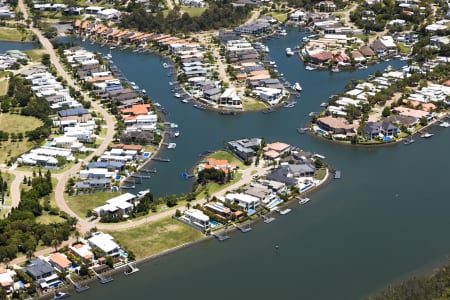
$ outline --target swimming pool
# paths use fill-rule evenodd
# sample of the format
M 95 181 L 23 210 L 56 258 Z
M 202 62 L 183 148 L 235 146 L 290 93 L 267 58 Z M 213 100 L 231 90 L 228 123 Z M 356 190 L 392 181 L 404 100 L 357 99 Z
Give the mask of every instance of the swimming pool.
M 279 198 L 272 200 L 267 206 L 267 208 L 271 209 L 279 204 L 283 202 L 284 201 Z
M 119 251 L 120 256 L 124 257 L 128 257 L 128 256 L 127 252 L 121 249 Z
M 220 223 L 216 222 L 217 221 L 210 220 L 209 222 L 211 227 L 216 227 L 220 226 Z
M 144 152 L 143 154 L 143 158 L 148 158 L 149 157 L 151 153 L 149 152 Z

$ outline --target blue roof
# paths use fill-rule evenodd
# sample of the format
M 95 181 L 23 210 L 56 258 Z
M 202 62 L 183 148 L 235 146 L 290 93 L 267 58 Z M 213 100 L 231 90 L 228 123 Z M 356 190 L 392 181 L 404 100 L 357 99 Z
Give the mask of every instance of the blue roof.
M 114 168 L 119 169 L 124 167 L 124 164 L 119 162 L 109 161 L 111 162 L 91 162 L 88 164 L 88 168 L 110 168 L 110 167 Z
M 59 111 L 58 114 L 61 118 L 62 117 L 74 116 L 88 114 L 89 112 L 88 110 L 81 107 L 77 107 L 79 108 L 75 108 Z

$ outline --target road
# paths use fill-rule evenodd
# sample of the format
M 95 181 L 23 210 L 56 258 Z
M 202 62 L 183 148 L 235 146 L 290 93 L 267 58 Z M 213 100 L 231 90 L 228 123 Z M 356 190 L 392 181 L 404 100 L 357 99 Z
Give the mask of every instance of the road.
M 89 231 L 93 226 L 93 225 L 75 214 L 68 206 L 64 198 L 64 191 L 68 179 L 79 171 L 83 163 L 91 160 L 93 156 L 102 154 L 113 140 L 115 121 L 109 113 L 95 101 L 91 101 L 91 105 L 94 110 L 101 114 L 106 123 L 106 135 L 102 142 L 97 149 L 86 158 L 63 173 L 52 175 L 58 179 L 58 182 L 55 188 L 55 198 L 57 206 L 63 211 L 72 216 L 77 218 L 79 230 L 83 233 Z M 56 54 L 50 41 L 42 35 L 40 30 L 31 24 L 30 26 L 32 31 L 37 37 L 42 46 L 50 56 L 50 60 L 53 65 L 59 74 L 66 80 L 67 84 L 80 92 L 84 99 L 89 99 L 89 96 L 85 92 L 80 90 L 78 86 L 70 74 L 68 74 L 60 62 Z M 18 6 L 23 15 L 25 20 L 28 19 L 28 14 L 23 0 L 18 0 Z M 12 198 L 17 200 L 17 190 L 11 191 Z

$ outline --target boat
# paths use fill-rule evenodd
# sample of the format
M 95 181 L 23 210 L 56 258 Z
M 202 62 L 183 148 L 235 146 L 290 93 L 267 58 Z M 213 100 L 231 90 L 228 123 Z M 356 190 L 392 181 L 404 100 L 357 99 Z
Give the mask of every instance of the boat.
M 117 48 L 115 46 L 111 46 L 110 48 L 111 50 Z
M 302 41 L 306 43 L 307 41 L 308 43 L 309 39 L 308 37 L 304 37 L 303 36 Z
M 282 29 L 279 33 L 280 36 L 286 36 L 287 34 L 286 30 L 284 29 Z
M 140 191 L 135 195 L 139 198 L 143 198 L 146 194 L 150 193 L 150 189 L 147 189 L 145 190 Z
M 297 91 L 302 91 L 302 89 L 301 85 L 297 82 L 296 81 L 292 87 L 292 89 L 296 90 Z
M 179 93 L 174 93 L 174 97 L 179 98 L 181 97 L 181 94 Z
M 165 69 L 169 68 L 169 65 L 167 63 L 163 63 L 163 68 Z
M 391 65 L 388 65 L 385 70 L 387 72 L 392 71 L 392 69 L 393 69 Z
M 184 99 L 180 101 L 183 103 L 189 103 L 189 99 Z
M 303 205 L 310 201 L 310 199 L 308 198 L 300 198 L 299 204 Z
M 106 54 L 105 58 L 109 60 L 113 59 L 112 58 L 112 54 L 111 53 L 107 53 L 109 54 Z
M 309 71 L 315 70 L 318 68 L 316 67 L 315 67 L 308 65 L 304 67 L 306 68 L 305 69 Z
M 276 110 L 273 108 L 269 108 L 265 110 L 264 109 L 263 114 L 266 114 L 274 112 Z
M 176 131 L 173 133 L 174 137 L 178 137 L 180 134 L 180 132 L 178 131 Z
M 285 103 L 284 107 L 287 108 L 291 108 L 295 107 L 295 104 L 297 103 L 293 102 L 288 102 L 286 103 Z
M 358 69 L 367 69 L 368 67 L 366 65 L 360 64 L 358 65 Z
M 54 296 L 53 299 L 56 300 L 67 298 L 71 296 L 69 293 L 62 292 L 58 291 L 56 291 Z
M 409 145 L 415 142 L 415 140 L 411 138 L 407 139 L 402 143 L 405 145 Z
M 328 107 L 329 104 L 325 102 L 323 102 L 319 105 L 322 107 Z
M 174 82 L 170 81 L 169 84 L 171 86 L 175 85 L 174 84 Z
M 176 143 L 169 143 L 167 147 L 169 149 L 175 149 L 176 147 Z
M 294 53 L 291 48 L 286 48 L 285 51 L 287 56 L 291 56 L 295 54 Z
M 289 208 L 279 211 L 280 215 L 285 215 L 292 211 L 292 209 Z
M 340 70 L 338 66 L 336 66 L 332 68 L 331 71 L 332 72 L 340 72 Z
M 270 50 L 268 46 L 264 46 L 264 52 L 269 53 L 270 51 Z
M 425 132 L 421 134 L 420 137 L 425 138 L 431 138 L 434 134 L 427 132 Z
M 442 124 L 441 122 L 439 126 L 442 127 L 446 128 L 450 127 L 450 124 L 447 122 L 442 122 Z
M 200 110 L 206 110 L 206 107 L 202 105 L 196 104 L 194 104 L 193 107 Z

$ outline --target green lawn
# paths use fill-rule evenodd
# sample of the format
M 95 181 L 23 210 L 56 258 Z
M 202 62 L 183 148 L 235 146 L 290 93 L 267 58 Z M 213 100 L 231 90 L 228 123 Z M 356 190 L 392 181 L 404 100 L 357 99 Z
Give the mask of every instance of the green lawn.
M 30 49 L 32 50 L 28 50 L 22 51 L 25 53 L 30 57 L 33 62 L 40 62 L 42 58 L 42 55 L 46 53 L 47 52 L 43 49 Z
M 20 42 L 21 41 L 29 41 L 27 34 L 24 32 L 22 32 L 15 28 L 1 27 L 0 30 L 0 41 L 16 41 Z
M 0 78 L 0 96 L 2 96 L 6 95 L 8 87 L 8 78 L 4 77 L 2 78 Z
M 206 157 L 207 158 L 213 158 L 219 160 L 227 160 L 229 163 L 239 167 L 240 169 L 248 167 L 246 166 L 238 159 L 232 154 L 226 151 L 220 150 L 219 150 Z
M 106 200 L 108 200 L 112 198 L 120 195 L 120 193 L 112 192 L 100 192 L 96 193 L 71 196 L 65 195 L 65 199 L 69 207 L 79 216 L 83 218 L 85 217 L 87 212 L 99 206 L 106 204 Z
M 275 19 L 281 23 L 284 23 L 288 18 L 288 14 L 286 13 L 279 13 L 273 12 L 269 14 Z
M 408 54 L 411 53 L 411 47 L 409 47 L 405 45 L 402 43 L 397 43 L 397 47 L 399 48 L 400 53 L 404 54 Z
M 225 184 L 220 184 L 211 182 L 206 186 L 206 190 L 208 190 L 208 193 L 211 195 L 237 182 L 241 179 L 242 175 L 241 173 L 237 173 L 232 181 Z M 205 197 L 205 191 L 203 191 L 197 195 L 196 199 L 200 199 L 204 197 Z
M 125 249 L 130 250 L 135 254 L 137 259 L 147 257 L 186 243 L 200 239 L 204 236 L 200 232 L 169 217 L 158 221 L 145 224 L 141 226 L 122 231 L 117 231 L 107 232 L 115 238 L 117 243 L 124 247 Z
M 9 141 L 7 142 L 0 142 L 0 163 L 4 163 L 11 158 L 15 157 L 28 151 L 33 147 L 33 144 L 29 142 L 24 140 L 20 142 L 19 141 L 13 142 Z M 1 130 L 5 130 L 6 128 L 1 127 L 0 126 Z
M 27 131 L 33 130 L 38 127 L 43 125 L 42 121 L 38 119 L 33 117 L 25 116 L 14 114 L 5 113 L 0 115 L 0 126 L 1 130 L 10 133 L 17 133 L 21 132 L 24 133 Z
M 255 99 L 248 97 L 247 98 L 248 101 L 242 101 L 242 104 L 244 108 L 244 110 L 249 111 L 261 110 L 266 109 L 269 107 L 264 103 Z
M 44 211 L 43 211 L 42 215 L 36 218 L 36 222 L 42 224 L 47 224 L 60 223 L 64 223 L 65 221 L 66 220 L 57 215 L 50 215 L 48 212 Z
M 198 7 L 200 8 L 195 7 L 181 6 L 181 10 L 188 13 L 191 17 L 193 17 L 200 16 L 207 8 L 207 6 L 203 7 Z
M 325 178 L 326 173 L 326 169 L 317 169 L 315 173 L 315 174 L 314 178 L 318 180 L 321 180 Z

